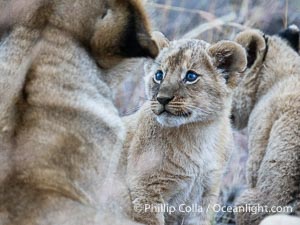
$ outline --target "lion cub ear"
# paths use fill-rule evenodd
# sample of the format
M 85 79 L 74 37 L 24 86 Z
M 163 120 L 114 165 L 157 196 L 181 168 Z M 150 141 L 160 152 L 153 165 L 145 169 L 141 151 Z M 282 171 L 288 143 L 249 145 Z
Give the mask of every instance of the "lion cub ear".
M 164 34 L 158 31 L 154 31 L 153 33 L 152 31 L 152 37 L 154 41 L 155 41 L 158 46 L 159 50 L 163 50 L 161 49 L 165 48 L 169 47 L 170 43 L 170 42 Z
M 246 67 L 247 61 L 246 57 L 246 53 L 243 47 L 240 45 L 234 42 L 230 41 L 220 41 L 215 44 L 211 45 L 208 49 L 208 53 L 212 58 L 213 65 L 219 70 L 222 72 L 227 83 L 232 87 L 237 85 L 237 74 L 244 71 Z
M 152 39 L 153 39 L 158 47 L 159 51 L 160 51 L 165 48 L 168 48 L 170 46 L 170 42 L 163 33 L 162 33 L 158 31 L 155 31 L 151 33 Z M 153 61 L 153 59 L 147 59 L 145 62 L 144 66 L 144 70 L 146 74 L 148 74 L 152 65 Z
M 252 29 L 248 30 L 247 30 L 240 33 L 236 36 L 235 41 L 244 47 L 247 53 L 247 67 L 248 69 L 255 65 L 261 60 L 263 60 L 264 56 L 264 53 L 267 47 L 267 39 L 264 35 L 263 33 L 258 30 Z

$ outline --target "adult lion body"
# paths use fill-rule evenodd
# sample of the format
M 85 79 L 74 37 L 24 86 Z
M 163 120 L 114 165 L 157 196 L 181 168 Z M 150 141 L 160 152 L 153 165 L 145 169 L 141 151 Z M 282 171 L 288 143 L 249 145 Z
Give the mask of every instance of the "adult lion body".
M 0 224 L 101 224 L 123 224 L 127 222 L 121 219 L 124 204 L 115 210 L 117 215 L 105 213 L 105 205 L 103 183 L 106 175 L 111 167 L 110 163 L 115 152 L 120 150 L 124 137 L 123 126 L 113 102 L 111 85 L 122 78 L 116 76 L 125 72 L 121 62 L 125 57 L 156 56 L 157 48 L 149 34 L 149 26 L 144 12 L 139 2 L 135 0 L 125 2 L 116 0 L 106 1 L 101 0 L 83 1 L 64 0 L 52 2 L 34 9 L 29 9 L 13 27 L 1 46 L 1 92 L 5 93 L 4 101 L 0 103 L 1 161 L 9 162 L 0 170 Z M 18 71 L 18 65 L 22 66 L 25 71 Z M 115 194 L 121 191 L 114 189 Z M 122 188 L 121 180 L 118 187 Z

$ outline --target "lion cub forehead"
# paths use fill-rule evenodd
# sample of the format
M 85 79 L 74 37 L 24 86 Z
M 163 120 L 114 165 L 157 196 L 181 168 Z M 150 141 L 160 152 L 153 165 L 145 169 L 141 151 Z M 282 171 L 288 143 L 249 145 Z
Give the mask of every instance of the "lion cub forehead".
M 170 42 L 170 44 L 168 48 L 163 49 L 157 59 L 158 64 L 163 64 L 169 66 L 176 66 L 186 64 L 193 64 L 195 59 L 196 60 L 200 60 L 199 59 L 208 57 L 206 50 L 206 49 L 211 45 L 206 42 L 201 40 L 197 40 L 187 39 L 186 40 L 182 40 L 174 41 Z

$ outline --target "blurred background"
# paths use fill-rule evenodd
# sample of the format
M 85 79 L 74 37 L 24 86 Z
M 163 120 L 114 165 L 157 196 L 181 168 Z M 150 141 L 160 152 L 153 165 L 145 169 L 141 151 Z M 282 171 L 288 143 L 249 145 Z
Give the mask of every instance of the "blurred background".
M 197 38 L 202 39 L 208 42 L 215 42 L 222 39 L 233 40 L 237 33 L 247 28 L 257 28 L 262 30 L 268 34 L 275 34 L 289 25 L 294 24 L 300 27 L 300 0 L 148 0 L 146 6 L 153 23 L 154 29 L 163 32 L 170 40 L 182 38 Z M 245 187 L 246 182 L 245 173 L 246 162 L 248 156 L 246 130 L 241 131 L 234 131 L 235 145 L 234 149 L 223 179 L 222 190 L 220 194 L 220 204 L 229 206 L 233 204 L 236 197 Z M 129 115 L 135 112 L 142 105 L 145 100 L 143 76 L 143 60 L 139 60 L 136 65 L 132 70 L 130 77 L 120 88 L 117 95 L 116 103 L 120 110 L 121 115 Z M 235 224 L 233 215 L 226 213 L 220 213 L 215 216 L 214 224 L 222 225 Z
M 261 29 L 270 34 L 276 33 L 281 29 L 292 23 L 299 23 L 300 19 L 300 0 L 187 0 L 153 0 L 147 4 L 150 13 L 151 13 L 154 23 L 159 30 L 164 32 L 170 39 L 186 36 L 200 38 L 209 41 L 216 41 L 221 38 L 232 39 L 237 32 L 245 27 L 253 27 Z

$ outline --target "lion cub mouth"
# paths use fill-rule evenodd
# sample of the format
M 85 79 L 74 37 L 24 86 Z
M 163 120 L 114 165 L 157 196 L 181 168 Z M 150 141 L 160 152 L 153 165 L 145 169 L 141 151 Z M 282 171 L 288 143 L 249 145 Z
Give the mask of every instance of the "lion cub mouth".
M 159 111 L 161 112 L 155 113 L 157 116 L 162 116 L 162 115 L 170 117 L 187 117 L 191 116 L 192 113 L 190 112 L 182 112 L 184 111 L 178 112 L 172 112 L 166 109 L 162 109 L 164 110 Z
M 164 104 L 159 104 L 156 102 L 152 102 L 151 107 L 152 111 L 157 117 L 170 118 L 187 118 L 191 116 L 192 114 L 192 112 L 183 106 L 176 105 L 171 104 L 167 104 L 163 105 Z

